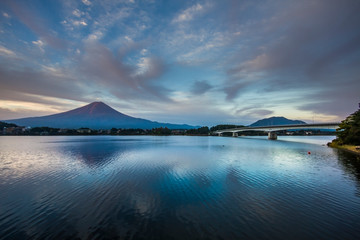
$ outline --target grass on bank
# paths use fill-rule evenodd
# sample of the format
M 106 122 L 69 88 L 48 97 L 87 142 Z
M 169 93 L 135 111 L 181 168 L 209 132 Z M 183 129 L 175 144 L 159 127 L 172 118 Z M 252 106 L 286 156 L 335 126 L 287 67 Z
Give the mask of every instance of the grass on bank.
M 335 148 L 336 148 L 348 151 L 354 153 L 359 154 L 360 156 L 360 146 L 350 145 L 340 145 L 338 144 L 334 141 L 328 144 L 328 146 Z
M 360 109 L 355 112 L 351 114 L 344 120 L 339 124 L 339 127 L 336 131 L 337 138 L 335 139 L 330 143 L 328 143 L 328 146 L 332 147 L 349 151 L 360 155 Z

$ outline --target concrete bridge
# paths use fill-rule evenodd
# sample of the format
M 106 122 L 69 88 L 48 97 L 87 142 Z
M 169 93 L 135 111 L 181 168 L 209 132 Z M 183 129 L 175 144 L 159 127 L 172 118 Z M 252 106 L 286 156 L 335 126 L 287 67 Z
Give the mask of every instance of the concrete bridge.
M 301 130 L 322 129 L 336 129 L 338 128 L 340 123 L 335 122 L 337 123 L 326 123 L 306 124 L 284 125 L 269 126 L 251 127 L 246 127 L 227 129 L 219 130 L 212 132 L 215 134 L 222 136 L 222 134 L 226 132 L 234 134 L 233 135 L 233 137 L 238 137 L 238 133 L 240 132 L 247 131 L 258 131 L 267 132 L 268 134 L 268 139 L 272 140 L 276 140 L 277 136 L 276 131 L 287 130 L 296 129 Z

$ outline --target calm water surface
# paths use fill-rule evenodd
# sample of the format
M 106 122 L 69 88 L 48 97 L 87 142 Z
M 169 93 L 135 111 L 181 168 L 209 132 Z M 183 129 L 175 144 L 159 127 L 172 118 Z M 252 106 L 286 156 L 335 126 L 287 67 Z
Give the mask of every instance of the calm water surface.
M 280 137 L 276 142 L 261 138 L 190 137 L 180 136 L 158 137 L 147 136 L 14 137 L 0 137 L 0 239 L 239 239 L 360 239 L 360 161 L 357 156 L 323 146 L 333 137 Z

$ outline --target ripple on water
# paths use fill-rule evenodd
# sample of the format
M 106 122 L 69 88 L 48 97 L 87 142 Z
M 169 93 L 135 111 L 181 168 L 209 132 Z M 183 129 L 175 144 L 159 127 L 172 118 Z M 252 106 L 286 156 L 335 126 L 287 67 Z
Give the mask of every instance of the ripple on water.
M 264 139 L 246 138 L 188 137 L 110 137 L 95 136 L 91 137 L 32 137 L 0 138 L 0 239 L 62 239 L 66 238 L 97 239 L 119 238 L 126 239 L 313 239 L 360 239 L 360 227 L 359 164 L 353 163 L 352 157 L 317 144 L 282 141 L 268 141 Z

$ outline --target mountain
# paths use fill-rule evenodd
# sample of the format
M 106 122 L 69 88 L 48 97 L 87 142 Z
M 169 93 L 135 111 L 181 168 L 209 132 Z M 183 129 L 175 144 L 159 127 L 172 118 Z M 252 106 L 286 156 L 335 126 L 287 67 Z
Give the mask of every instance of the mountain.
M 166 127 L 172 129 L 191 129 L 196 127 L 184 124 L 182 125 L 178 124 L 162 123 L 139 118 L 132 117 L 119 112 L 102 102 L 93 102 L 91 104 L 65 112 L 41 117 L 33 117 L 17 119 L 5 120 L 4 122 L 16 124 L 20 126 L 41 127 L 64 128 L 74 129 L 83 128 L 100 129 L 123 128 L 135 128 L 148 129 L 162 127 Z
M 306 124 L 306 122 L 298 120 L 291 120 L 284 117 L 269 117 L 271 118 L 267 118 L 259 120 L 255 122 L 250 125 L 251 127 L 266 126 L 284 125 L 302 124 Z

